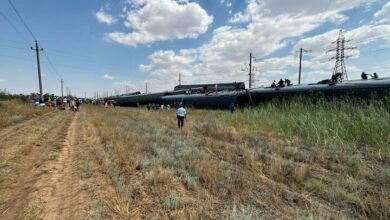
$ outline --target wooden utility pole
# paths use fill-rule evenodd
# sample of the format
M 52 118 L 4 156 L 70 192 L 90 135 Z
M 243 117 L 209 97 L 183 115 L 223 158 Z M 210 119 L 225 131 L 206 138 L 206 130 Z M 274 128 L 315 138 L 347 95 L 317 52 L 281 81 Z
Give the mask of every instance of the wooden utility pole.
M 179 71 L 179 85 L 181 85 L 181 73 Z
M 310 50 L 306 50 L 302 48 L 300 48 L 300 55 L 299 70 L 299 74 L 298 83 L 299 85 L 301 81 L 301 77 L 302 63 L 302 56 L 303 52 L 307 53 L 312 51 Z
M 148 86 L 146 81 L 146 83 L 145 94 L 149 93 L 148 92 Z
M 61 81 L 61 94 L 63 100 L 63 82 L 64 82 L 62 78 Z
M 299 75 L 298 84 L 300 84 L 301 80 L 301 70 L 302 60 L 302 56 L 303 48 L 300 48 L 300 56 L 299 71 Z
M 253 87 L 252 86 L 252 53 L 250 53 L 250 57 L 249 68 L 249 88 Z
M 35 39 L 35 48 L 31 47 L 31 50 L 35 50 L 36 51 L 37 67 L 38 73 L 39 85 L 39 89 L 41 101 L 43 101 L 43 93 L 42 84 L 41 73 L 40 62 L 39 55 L 39 51 L 42 51 L 43 49 L 44 48 L 39 48 L 38 43 L 37 39 L 36 41 Z

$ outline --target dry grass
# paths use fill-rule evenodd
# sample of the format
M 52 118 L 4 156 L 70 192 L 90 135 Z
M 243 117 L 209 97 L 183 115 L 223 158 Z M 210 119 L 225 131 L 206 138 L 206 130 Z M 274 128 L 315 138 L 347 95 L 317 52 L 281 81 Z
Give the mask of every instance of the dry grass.
M 292 175 L 294 180 L 298 183 L 302 183 L 305 179 L 308 173 L 308 166 L 305 164 L 303 164 L 298 166 L 293 170 L 293 174 Z
M 80 141 L 86 153 L 83 158 L 88 161 L 81 164 L 83 177 L 93 180 L 100 176 L 107 185 L 103 185 L 110 193 L 100 192 L 97 186 L 91 185 L 90 189 L 104 205 L 91 206 L 88 210 L 89 216 L 96 216 L 101 219 L 101 209 L 106 210 L 105 218 L 140 219 L 215 219 L 302 218 L 311 219 L 388 218 L 390 209 L 389 180 L 389 162 L 387 153 L 377 150 L 363 156 L 360 152 L 344 155 L 340 153 L 330 161 L 326 155 L 328 151 L 308 146 L 297 137 L 286 138 L 278 132 L 266 132 L 261 127 L 250 130 L 237 126 L 229 125 L 218 119 L 223 112 L 187 109 L 189 116 L 182 131 L 177 129 L 174 111 L 148 111 L 142 108 L 125 108 L 105 109 L 93 106 L 85 106 L 80 116 Z
M 23 102 L 24 101 L 17 100 L 1 101 L 0 99 L 0 129 L 19 122 L 41 115 L 50 111 L 50 109 L 45 107 L 37 107 L 32 104 Z

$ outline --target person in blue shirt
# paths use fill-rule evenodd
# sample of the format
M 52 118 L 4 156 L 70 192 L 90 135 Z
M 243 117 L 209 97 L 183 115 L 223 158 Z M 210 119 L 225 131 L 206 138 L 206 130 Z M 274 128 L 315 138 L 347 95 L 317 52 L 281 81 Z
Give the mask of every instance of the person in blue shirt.
M 186 111 L 182 104 L 180 104 L 178 109 L 177 110 L 176 114 L 178 121 L 178 128 L 183 128 L 184 124 L 184 119 L 186 116 Z

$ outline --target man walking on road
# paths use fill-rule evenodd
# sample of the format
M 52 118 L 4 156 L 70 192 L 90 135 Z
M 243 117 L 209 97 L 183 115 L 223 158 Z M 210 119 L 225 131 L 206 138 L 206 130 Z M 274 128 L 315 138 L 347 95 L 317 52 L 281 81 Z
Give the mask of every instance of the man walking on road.
M 183 108 L 182 104 L 180 104 L 178 109 L 176 113 L 178 121 L 178 126 L 179 128 L 183 128 L 184 124 L 184 119 L 186 116 L 186 111 L 184 107 Z

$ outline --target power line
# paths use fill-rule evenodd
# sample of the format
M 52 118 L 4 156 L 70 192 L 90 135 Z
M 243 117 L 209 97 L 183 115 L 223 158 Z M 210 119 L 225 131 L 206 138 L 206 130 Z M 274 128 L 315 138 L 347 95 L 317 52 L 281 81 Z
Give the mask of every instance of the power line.
M 9 3 L 19 18 L 22 22 L 23 24 L 26 28 L 33 38 L 34 40 L 38 40 L 37 39 L 29 27 L 20 14 L 16 8 L 11 1 L 12 0 L 8 0 Z
M 390 33 L 383 33 L 385 34 L 375 36 L 369 37 L 368 38 L 357 41 L 354 41 L 352 39 L 350 45 L 354 45 L 356 44 L 368 42 L 372 40 L 376 40 L 390 35 Z
M 31 45 L 21 32 L 16 28 L 13 24 L 5 15 L 5 14 L 0 11 L 0 14 L 7 22 L 18 35 L 25 41 L 29 48 Z
M 9 4 L 10 4 L 14 11 L 30 34 L 35 41 L 36 43 L 36 47 L 35 49 L 37 53 L 37 60 L 39 79 L 39 84 L 41 96 L 42 96 L 42 87 L 40 71 L 39 56 L 39 50 L 42 51 L 46 59 L 56 75 L 61 79 L 61 83 L 62 82 L 62 78 L 53 64 L 50 59 L 48 55 L 45 52 L 44 53 L 42 48 L 38 48 L 37 38 L 36 37 L 21 15 L 15 6 L 11 1 L 12 0 L 8 0 Z M 26 42 L 28 42 L 27 39 Z M 23 38 L 25 39 L 24 36 Z
M 46 51 L 42 51 L 46 59 L 56 75 L 61 79 L 62 79 L 62 76 L 60 75 L 55 67 L 48 56 L 45 52 Z
M 57 52 L 60 50 L 47 49 L 45 46 L 45 49 L 46 53 L 52 57 L 54 56 L 57 57 L 77 57 L 78 62 L 79 61 L 82 60 L 84 64 L 86 62 L 94 64 L 107 66 L 116 68 L 117 66 L 112 64 L 112 63 L 102 61 L 102 62 L 97 61 L 96 58 L 84 56 L 85 55 L 78 55 L 71 53 L 61 52 Z
M 22 47 L 17 47 L 10 45 L 4 44 L 0 44 L 0 47 L 6 47 L 15 49 L 24 50 L 28 50 L 26 48 Z
M 22 57 L 12 56 L 1 54 L 0 53 L 0 57 L 5 57 L 10 58 L 16 60 L 31 61 L 33 60 L 26 58 Z

